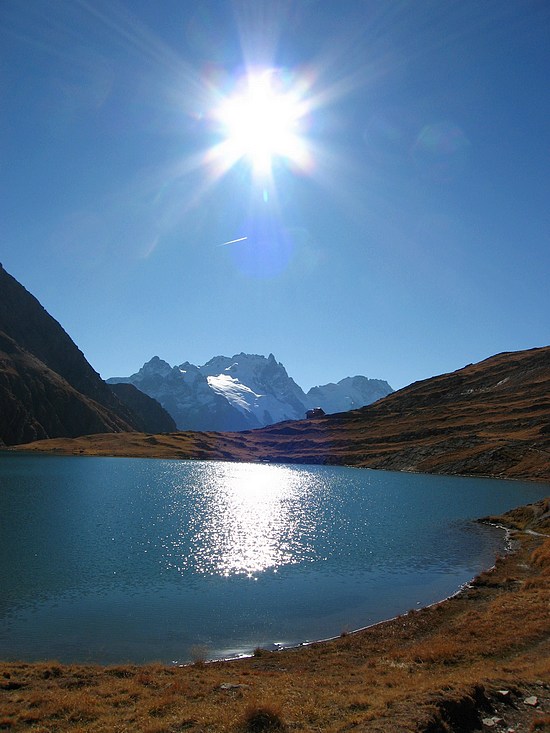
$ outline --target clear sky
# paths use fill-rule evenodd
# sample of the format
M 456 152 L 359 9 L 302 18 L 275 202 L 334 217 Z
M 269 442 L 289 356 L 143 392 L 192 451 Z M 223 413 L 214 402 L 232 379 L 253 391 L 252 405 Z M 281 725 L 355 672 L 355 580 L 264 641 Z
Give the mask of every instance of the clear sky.
M 503 351 L 550 345 L 550 4 L 545 0 L 287 0 L 46 0 L 2 0 L 0 7 L 0 261 L 63 326 L 104 378 L 131 374 L 155 354 L 175 365 L 187 360 L 200 365 L 218 354 L 273 352 L 303 389 L 356 374 L 388 380 L 395 389 Z M 263 112 L 250 92 L 259 79 L 266 86 Z

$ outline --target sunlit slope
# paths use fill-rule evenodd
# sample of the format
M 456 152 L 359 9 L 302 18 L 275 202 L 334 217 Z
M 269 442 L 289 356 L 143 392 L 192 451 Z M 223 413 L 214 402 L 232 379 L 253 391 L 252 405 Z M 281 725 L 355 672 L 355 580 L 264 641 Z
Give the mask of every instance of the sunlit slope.
M 503 353 L 457 371 L 415 383 L 373 404 L 355 411 L 309 420 L 281 423 L 257 430 L 238 433 L 185 433 L 151 436 L 137 434 L 92 436 L 71 441 L 43 441 L 28 447 L 37 450 L 50 450 L 107 455 L 132 455 L 235 460 L 344 464 L 383 469 L 453 474 L 498 476 L 550 480 L 550 346 L 521 352 Z

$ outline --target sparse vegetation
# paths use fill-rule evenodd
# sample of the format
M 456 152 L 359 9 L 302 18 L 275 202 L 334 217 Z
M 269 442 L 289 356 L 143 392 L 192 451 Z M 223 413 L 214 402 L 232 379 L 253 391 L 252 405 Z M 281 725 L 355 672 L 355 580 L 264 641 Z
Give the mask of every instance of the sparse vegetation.
M 191 655 L 194 665 L 200 665 L 204 664 L 207 660 L 208 656 L 208 648 L 204 645 L 193 645 L 191 649 Z
M 541 568 L 545 568 L 550 566 L 550 539 L 548 539 L 539 547 L 533 551 L 531 558 L 531 562 Z

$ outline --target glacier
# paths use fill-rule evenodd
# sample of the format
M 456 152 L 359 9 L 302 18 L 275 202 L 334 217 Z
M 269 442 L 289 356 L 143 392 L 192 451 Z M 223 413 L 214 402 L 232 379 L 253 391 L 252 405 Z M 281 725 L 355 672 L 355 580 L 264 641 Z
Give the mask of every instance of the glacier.
M 242 353 L 231 356 L 216 356 L 200 367 L 187 361 L 175 367 L 155 356 L 129 377 L 112 377 L 106 380 L 109 384 L 130 383 L 159 402 L 174 419 L 179 430 L 236 431 L 256 428 L 286 420 L 303 419 L 308 408 L 320 407 L 327 413 L 341 412 L 361 407 L 382 398 L 393 391 L 386 381 L 362 376 L 346 377 L 338 382 L 314 387 L 306 393 L 288 374 L 284 366 L 271 354 L 267 356 Z

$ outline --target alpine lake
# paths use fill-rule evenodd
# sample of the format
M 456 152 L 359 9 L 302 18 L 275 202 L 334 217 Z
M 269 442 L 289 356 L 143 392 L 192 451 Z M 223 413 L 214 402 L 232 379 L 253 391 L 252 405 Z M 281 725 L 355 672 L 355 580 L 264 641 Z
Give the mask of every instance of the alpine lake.
M 548 484 L 401 473 L 339 467 L 39 455 L 3 451 L 0 457 L 0 658 L 7 660 L 111 663 L 159 661 L 180 664 L 201 658 L 214 659 L 250 654 L 258 647 L 273 649 L 336 636 L 441 600 L 457 591 L 506 549 L 505 531 L 473 520 L 543 498 L 549 491 Z

